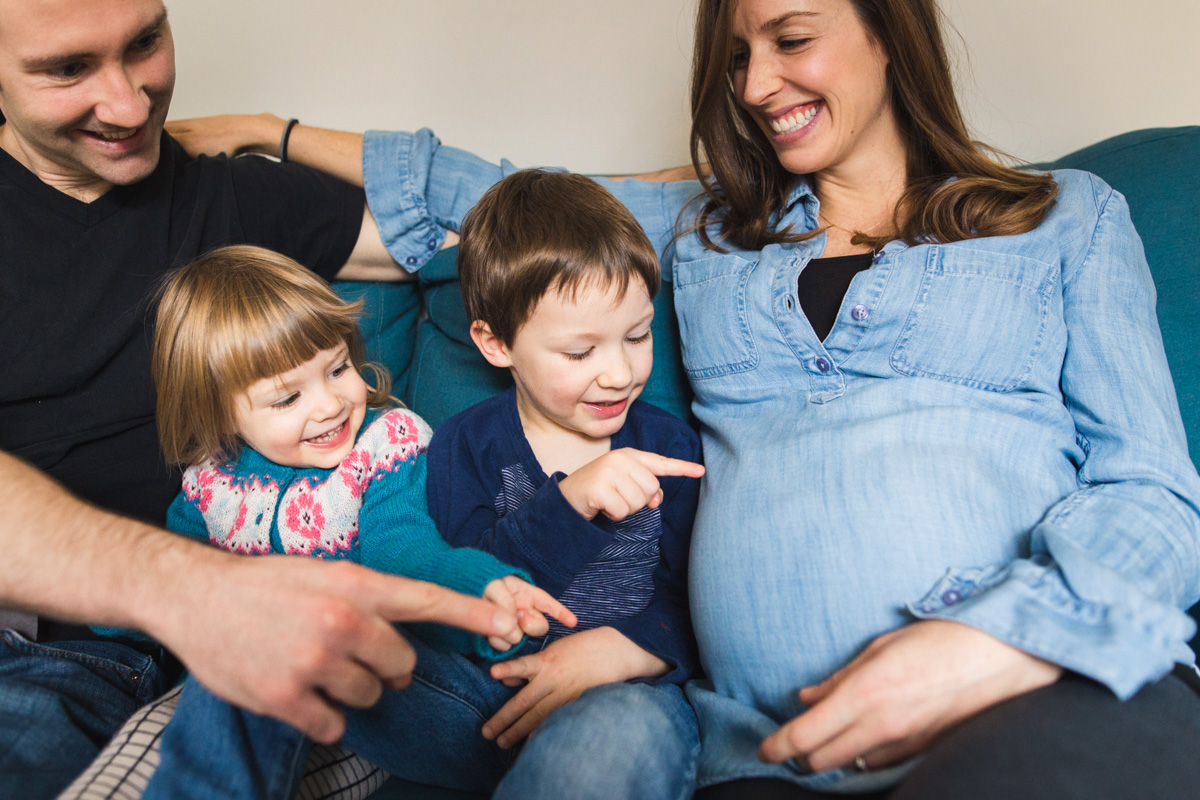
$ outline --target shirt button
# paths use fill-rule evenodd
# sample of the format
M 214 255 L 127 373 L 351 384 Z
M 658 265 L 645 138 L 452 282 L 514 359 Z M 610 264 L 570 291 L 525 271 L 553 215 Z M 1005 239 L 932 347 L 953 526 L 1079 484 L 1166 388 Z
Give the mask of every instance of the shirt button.
M 869 316 L 869 310 L 865 305 L 860 304 L 853 306 L 851 313 L 854 320 L 859 321 L 866 320 Z
M 432 250 L 437 248 L 438 243 L 436 238 L 430 238 L 427 242 L 427 247 Z
M 947 605 L 955 605 L 963 599 L 959 591 L 953 590 L 946 590 L 941 597 L 942 601 Z
M 831 369 L 831 365 L 829 361 L 822 357 L 818 357 L 815 362 L 815 365 L 818 370 L 823 373 L 827 373 Z
M 415 256 L 410 256 L 406 258 L 406 264 L 409 266 L 417 266 L 419 259 Z

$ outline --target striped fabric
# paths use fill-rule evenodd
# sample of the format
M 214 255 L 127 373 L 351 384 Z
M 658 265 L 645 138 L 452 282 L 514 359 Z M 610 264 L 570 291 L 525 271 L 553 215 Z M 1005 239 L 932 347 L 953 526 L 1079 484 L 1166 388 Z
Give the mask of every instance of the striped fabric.
M 603 548 L 588 565 L 578 572 L 558 598 L 561 602 L 577 614 L 579 624 L 571 631 L 552 618 L 546 641 L 552 641 L 568 634 L 607 625 L 645 610 L 654 595 L 653 577 L 660 559 L 661 510 L 643 508 L 619 522 L 609 522 L 613 532 L 612 541 Z M 500 517 L 518 509 L 538 491 L 520 463 L 501 469 L 502 492 L 494 499 L 494 508 Z
M 59 796 L 58 800 L 138 800 L 159 762 L 159 741 L 161 733 L 173 714 L 182 687 L 177 687 L 132 716 L 80 777 Z M 317 744 L 312 748 L 297 796 L 298 800 L 363 800 L 379 788 L 387 778 L 386 774 L 339 745 L 327 746 Z

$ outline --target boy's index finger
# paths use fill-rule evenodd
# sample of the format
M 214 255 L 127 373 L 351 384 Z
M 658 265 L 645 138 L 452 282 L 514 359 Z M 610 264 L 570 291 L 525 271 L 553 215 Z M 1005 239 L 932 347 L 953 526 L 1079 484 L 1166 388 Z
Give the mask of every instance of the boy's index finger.
M 643 453 L 642 462 L 653 474 L 660 477 L 669 476 L 677 476 L 699 478 L 704 475 L 706 469 L 703 465 L 692 462 L 651 453 Z

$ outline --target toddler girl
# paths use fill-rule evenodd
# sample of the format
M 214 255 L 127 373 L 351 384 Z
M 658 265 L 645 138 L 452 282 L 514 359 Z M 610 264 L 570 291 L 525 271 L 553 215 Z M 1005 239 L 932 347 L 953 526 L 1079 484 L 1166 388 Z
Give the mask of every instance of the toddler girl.
M 431 581 L 515 610 L 520 629 L 489 639 L 435 624 L 409 626 L 409 631 L 440 650 L 493 658 L 520 642 L 522 634 L 546 634 L 545 612 L 571 626 L 575 616 L 513 569 L 485 552 L 446 545 L 427 513 L 425 449 L 431 433 L 427 424 L 407 409 L 388 407 L 390 383 L 384 370 L 367 364 L 377 384 L 371 388 L 359 374 L 361 346 L 355 322 L 360 305 L 343 303 L 322 280 L 289 258 L 254 246 L 234 246 L 214 251 L 171 274 L 161 293 L 152 357 L 159 432 L 168 462 L 184 465 L 183 490 L 168 511 L 167 527 L 235 553 L 300 555 L 329 559 L 347 559 L 381 571 Z M 160 762 L 145 797 L 291 797 L 301 773 L 309 744 L 303 734 L 285 724 L 229 705 L 189 678 L 162 741 Z M 412 724 L 410 719 L 382 719 L 368 711 L 348 711 L 346 742 L 352 749 L 357 736 L 377 743 L 391 725 Z

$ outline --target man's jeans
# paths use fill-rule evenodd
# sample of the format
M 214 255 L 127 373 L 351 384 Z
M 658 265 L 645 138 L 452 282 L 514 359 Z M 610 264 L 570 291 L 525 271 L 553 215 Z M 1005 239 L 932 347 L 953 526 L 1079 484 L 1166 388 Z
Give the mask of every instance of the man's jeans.
M 679 687 L 618 684 L 596 687 L 548 717 L 521 750 L 503 750 L 480 736 L 482 726 L 514 693 L 464 657 L 440 653 L 414 639 L 418 660 L 411 685 L 405 690 L 388 690 L 372 709 L 348 712 L 345 746 L 390 774 L 415 782 L 508 798 L 652 798 L 660 800 L 691 797 L 699 748 L 696 720 Z M 142 799 L 291 798 L 299 783 L 310 744 L 299 732 L 279 722 L 231 707 L 190 680 L 162 737 L 161 762 Z
M 117 642 L 89 641 L 34 643 L 12 630 L 0 631 L 0 797 L 33 800 L 54 797 L 84 770 L 123 722 L 138 708 L 169 688 L 155 659 Z

